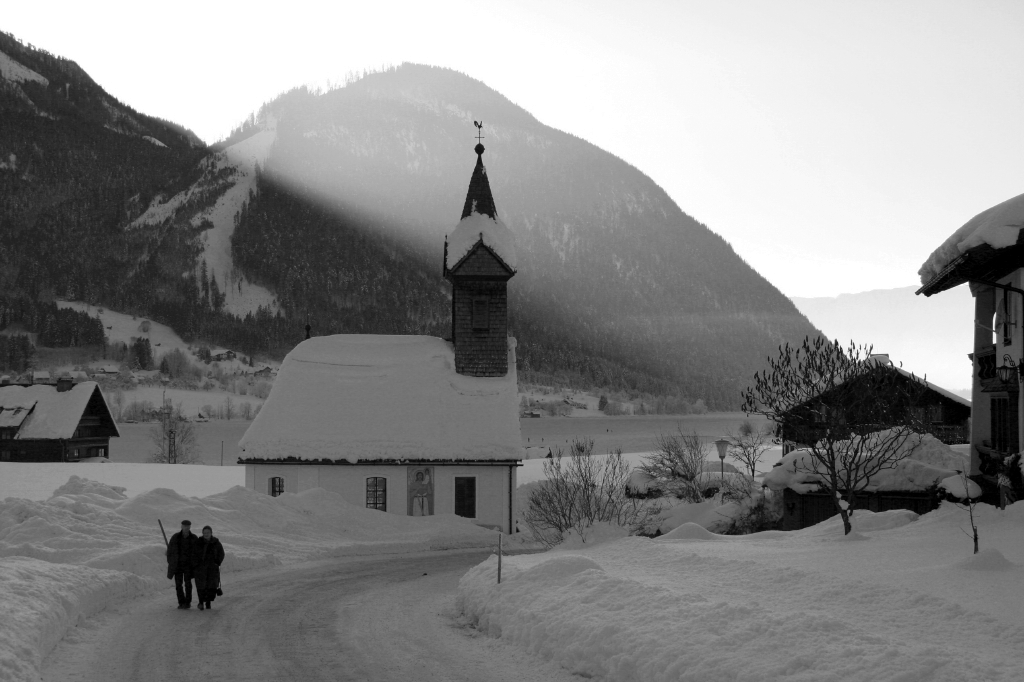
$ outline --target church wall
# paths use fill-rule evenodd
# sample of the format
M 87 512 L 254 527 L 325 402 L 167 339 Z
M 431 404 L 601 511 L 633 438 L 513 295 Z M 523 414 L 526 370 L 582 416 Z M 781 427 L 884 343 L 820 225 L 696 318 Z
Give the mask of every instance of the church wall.
M 366 507 L 366 479 L 370 477 L 384 477 L 387 482 L 387 514 L 408 515 L 408 480 L 410 467 L 432 467 L 434 476 L 433 485 L 433 514 L 455 514 L 455 477 L 476 477 L 476 518 L 470 520 L 479 525 L 497 528 L 509 533 L 510 503 L 510 474 L 508 465 L 480 466 L 423 463 L 414 465 L 398 464 L 372 465 L 292 465 L 286 464 L 246 465 L 246 487 L 269 495 L 269 480 L 274 477 L 283 477 L 285 493 L 296 493 L 318 487 L 340 494 L 345 501 L 360 507 Z M 511 491 L 515 490 L 516 474 L 514 466 L 511 476 Z

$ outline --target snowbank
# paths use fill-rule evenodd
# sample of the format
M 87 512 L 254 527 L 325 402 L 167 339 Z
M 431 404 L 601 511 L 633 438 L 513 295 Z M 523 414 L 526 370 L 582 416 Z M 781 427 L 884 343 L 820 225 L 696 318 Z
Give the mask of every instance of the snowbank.
M 4 618 L 0 620 L 0 680 L 36 680 L 39 661 L 54 647 L 68 627 L 113 601 L 167 586 L 164 541 L 157 522 L 161 519 L 169 535 L 179 529 L 181 519 L 190 519 L 195 527 L 209 524 L 224 544 L 227 556 L 221 570 L 228 577 L 232 572 L 330 556 L 390 553 L 496 545 L 497 534 L 451 514 L 420 518 L 398 516 L 347 504 L 339 495 L 319 489 L 274 498 L 239 486 L 204 498 L 187 497 L 167 488 L 152 489 L 129 498 L 124 488 L 73 476 L 44 501 L 9 497 L 0 503 L 0 604 L 4 604 Z M 148 468 L 151 476 L 160 476 L 155 465 L 135 465 Z M 88 467 L 89 473 L 110 470 L 111 466 Z M 176 467 L 202 471 L 205 467 Z
M 133 497 L 158 485 L 175 490 L 186 496 L 205 497 L 245 483 L 245 468 L 240 466 L 214 466 L 105 462 L 101 465 L 91 465 L 83 461 L 78 463 L 24 463 L 6 462 L 0 463 L 0 500 L 10 497 L 39 501 L 48 500 L 57 488 L 66 483 L 71 476 L 82 476 L 94 481 L 123 488 L 126 497 Z
M 893 468 L 884 469 L 876 474 L 863 489 L 868 492 L 891 490 L 909 491 L 926 489 L 934 486 L 963 470 L 969 465 L 963 454 L 956 451 L 927 434 L 921 436 L 916 434 L 904 444 L 904 450 L 909 450 L 910 454 Z M 800 494 L 816 491 L 825 476 L 814 472 L 814 461 L 809 450 L 799 449 L 785 455 L 776 466 L 764 476 L 763 483 L 772 490 L 777 491 L 789 488 Z
M 678 540 L 629 538 L 589 547 L 505 558 L 501 585 L 496 585 L 496 556 L 469 571 L 459 583 L 459 606 L 481 631 L 555 662 L 582 677 L 630 681 L 778 680 L 911 681 L 1018 680 L 1024 630 L 1020 622 L 1024 594 L 1018 587 L 1024 574 L 1024 503 L 1001 511 L 979 506 L 982 545 L 994 551 L 973 556 L 971 540 L 961 533 L 966 513 L 950 505 L 919 518 L 907 512 L 875 514 L 857 511 L 859 542 L 844 541 L 841 529 L 814 527 L 790 533 L 769 532 L 746 536 L 715 536 L 692 524 L 678 528 Z
M 0 622 L 0 679 L 7 681 L 38 680 L 41 660 L 61 640 L 68 628 L 77 625 L 81 620 L 101 611 L 112 603 L 142 594 L 151 588 L 149 581 L 137 576 L 118 571 L 100 570 L 52 563 L 20 557 L 0 558 L 0 598 L 3 604 L 4 617 Z

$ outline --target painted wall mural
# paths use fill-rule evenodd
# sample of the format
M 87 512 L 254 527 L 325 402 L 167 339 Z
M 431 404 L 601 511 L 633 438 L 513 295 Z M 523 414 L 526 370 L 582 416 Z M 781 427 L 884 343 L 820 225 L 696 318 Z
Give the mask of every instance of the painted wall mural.
M 428 516 L 434 514 L 434 489 L 433 485 L 434 477 L 433 466 L 409 466 L 408 471 L 408 516 Z

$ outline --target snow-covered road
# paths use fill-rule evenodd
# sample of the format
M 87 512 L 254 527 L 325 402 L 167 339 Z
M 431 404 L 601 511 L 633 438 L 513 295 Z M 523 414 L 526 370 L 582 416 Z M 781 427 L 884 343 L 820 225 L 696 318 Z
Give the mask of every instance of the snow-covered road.
M 459 619 L 453 605 L 458 578 L 489 555 L 477 549 L 357 558 L 340 558 L 226 576 L 224 597 L 215 602 L 212 612 L 176 610 L 172 582 L 159 596 L 135 601 L 74 628 L 43 665 L 43 680 L 89 682 L 215 680 L 246 680 L 461 681 L 555 682 L 579 679 L 551 663 L 546 663 L 500 641 L 479 635 Z

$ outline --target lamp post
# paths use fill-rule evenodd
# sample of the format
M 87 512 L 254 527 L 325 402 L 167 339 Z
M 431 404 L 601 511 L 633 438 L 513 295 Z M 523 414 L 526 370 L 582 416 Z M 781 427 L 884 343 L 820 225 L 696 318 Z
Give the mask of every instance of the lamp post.
M 717 449 L 721 464 L 721 478 L 720 487 L 724 485 L 724 461 L 728 448 L 731 443 L 728 439 L 721 438 L 713 442 Z

